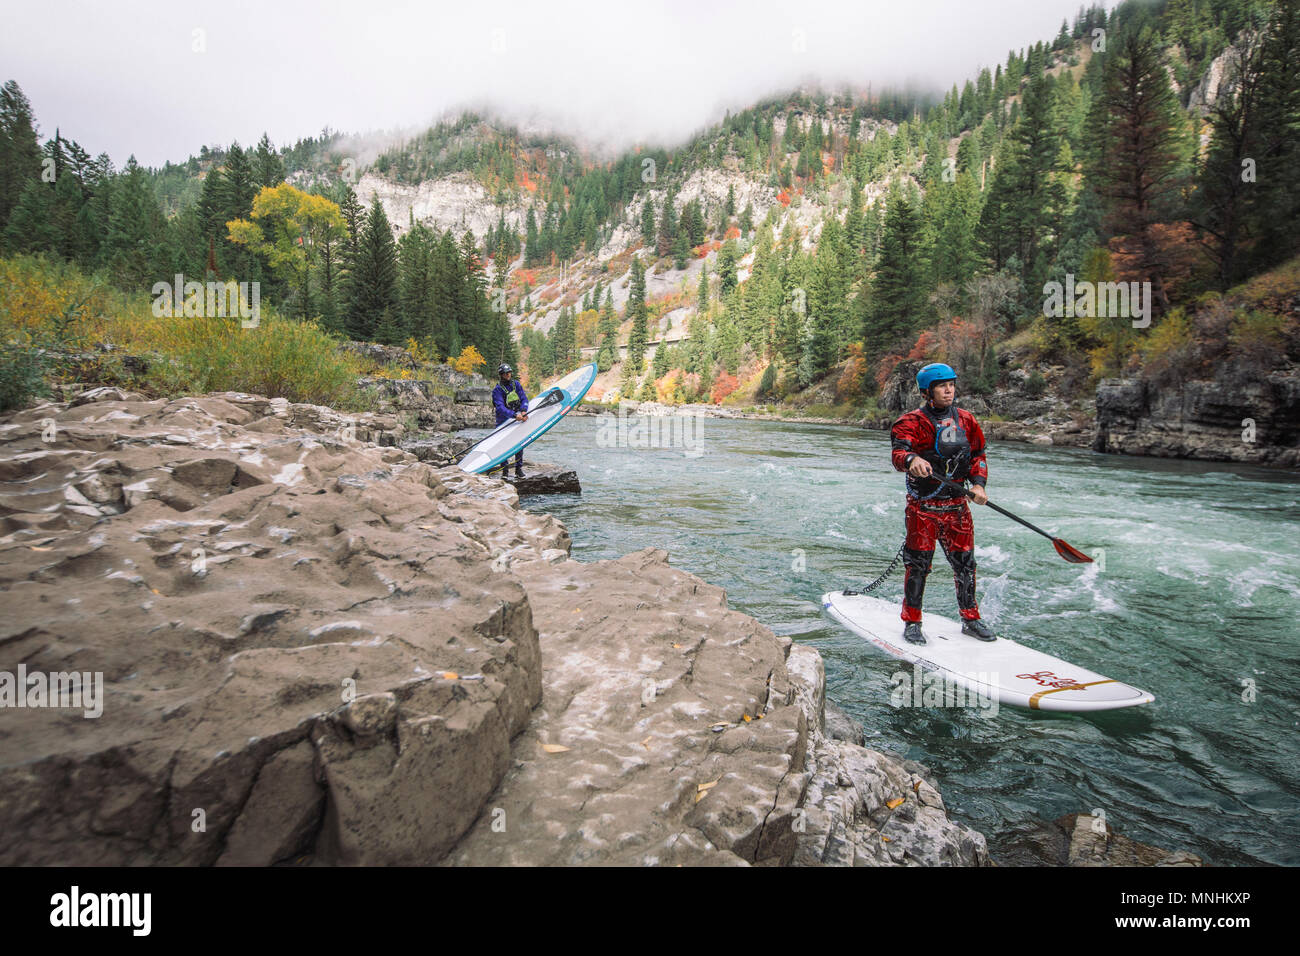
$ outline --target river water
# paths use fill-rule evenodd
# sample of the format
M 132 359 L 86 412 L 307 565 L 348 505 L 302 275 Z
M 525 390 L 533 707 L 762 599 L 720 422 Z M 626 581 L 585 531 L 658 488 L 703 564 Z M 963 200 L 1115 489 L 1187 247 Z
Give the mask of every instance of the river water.
M 837 426 L 701 418 L 676 431 L 618 433 L 609 417 L 570 416 L 525 452 L 525 457 L 565 464 L 579 472 L 583 494 L 524 498 L 526 509 L 554 514 L 567 525 L 577 560 L 610 559 L 651 545 L 669 551 L 671 563 L 726 589 L 730 604 L 781 634 L 816 647 L 825 659 L 829 698 L 866 727 L 868 745 L 926 763 L 937 777 L 951 815 L 987 834 L 992 855 L 1014 860 L 1036 822 L 1099 809 L 1118 833 L 1162 848 L 1190 850 L 1212 864 L 1300 864 L 1300 503 L 1298 474 L 1236 465 L 1099 455 L 1088 451 L 994 442 L 989 449 L 990 499 L 1099 558 L 1093 565 L 1070 565 L 1059 558 L 1048 540 L 989 510 L 974 506 L 980 610 L 1002 635 L 1155 694 L 1153 705 L 1096 715 L 1055 715 L 1004 707 L 992 718 L 960 708 L 896 709 L 888 703 L 898 663 L 823 615 L 819 595 L 870 580 L 886 566 L 903 539 L 903 478 L 889 466 L 887 434 Z M 939 550 L 926 592 L 926 612 L 957 617 L 951 574 Z M 877 594 L 892 601 L 901 598 L 902 566 Z

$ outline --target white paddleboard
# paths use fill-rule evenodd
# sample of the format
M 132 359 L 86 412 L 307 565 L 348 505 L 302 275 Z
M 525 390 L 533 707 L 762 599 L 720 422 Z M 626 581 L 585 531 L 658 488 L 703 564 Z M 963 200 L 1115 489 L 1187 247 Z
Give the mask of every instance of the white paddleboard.
M 993 698 L 1004 704 L 1035 710 L 1079 712 L 1119 709 L 1153 702 L 1152 694 L 1001 637 L 991 643 L 961 633 L 960 622 L 925 612 L 921 625 L 928 643 L 914 646 L 902 637 L 901 603 L 868 596 L 830 592 L 822 596 L 822 605 L 832 618 L 892 656 L 941 674 L 945 679 L 985 699 Z
M 505 461 L 543 435 L 582 400 L 597 375 L 596 363 L 590 363 L 566 375 L 556 383 L 542 390 L 530 403 L 527 421 L 508 420 L 472 447 L 465 455 L 460 464 L 461 470 L 474 474 L 483 473 Z

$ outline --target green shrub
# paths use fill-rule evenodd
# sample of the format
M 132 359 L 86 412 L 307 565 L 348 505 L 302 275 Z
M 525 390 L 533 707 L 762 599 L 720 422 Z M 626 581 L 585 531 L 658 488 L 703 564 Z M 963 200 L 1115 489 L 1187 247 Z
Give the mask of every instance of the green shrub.
M 49 395 L 49 390 L 44 380 L 45 362 L 37 349 L 8 343 L 0 343 L 0 411 L 7 411 L 25 406 L 30 398 L 38 396 L 44 397 Z

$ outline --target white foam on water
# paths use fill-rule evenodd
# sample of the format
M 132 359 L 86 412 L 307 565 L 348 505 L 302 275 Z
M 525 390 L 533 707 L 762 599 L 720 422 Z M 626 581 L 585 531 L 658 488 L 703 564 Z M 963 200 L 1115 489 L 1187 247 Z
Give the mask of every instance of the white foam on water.
M 1082 589 L 1093 596 L 1094 612 L 1111 612 L 1119 610 L 1119 604 L 1112 598 L 1103 592 L 1100 577 L 1100 567 L 1096 562 L 1084 566 L 1083 574 L 1079 577 L 1078 582 Z
M 1286 566 L 1281 560 L 1269 560 L 1262 566 L 1249 567 L 1235 574 L 1225 574 L 1221 578 L 1232 594 L 1238 607 L 1254 607 L 1254 593 L 1262 587 L 1279 588 L 1294 597 L 1300 597 L 1300 581 L 1284 572 Z

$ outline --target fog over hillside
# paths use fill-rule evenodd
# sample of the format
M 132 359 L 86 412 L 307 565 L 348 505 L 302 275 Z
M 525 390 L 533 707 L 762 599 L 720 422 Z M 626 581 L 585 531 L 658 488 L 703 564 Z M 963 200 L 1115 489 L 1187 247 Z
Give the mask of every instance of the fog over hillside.
M 409 6 L 384 1 L 359 7 L 338 2 L 260 4 L 239 0 L 218 5 L 154 0 L 122 6 L 58 1 L 8 7 L 0 37 L 0 57 L 46 123 L 73 129 L 93 155 L 105 150 L 119 167 L 133 154 L 146 166 L 181 160 L 204 144 L 255 143 L 264 131 L 278 144 L 317 134 L 323 127 L 358 132 L 413 130 L 462 107 L 486 108 L 524 127 L 555 128 L 611 150 L 639 142 L 668 145 L 766 95 L 807 81 L 858 88 L 911 85 L 942 93 L 1018 48 L 1052 36 L 1079 8 L 1078 0 L 1000 0 L 988 4 L 946 0 L 787 3 L 664 3 L 605 5 L 576 2 Z

